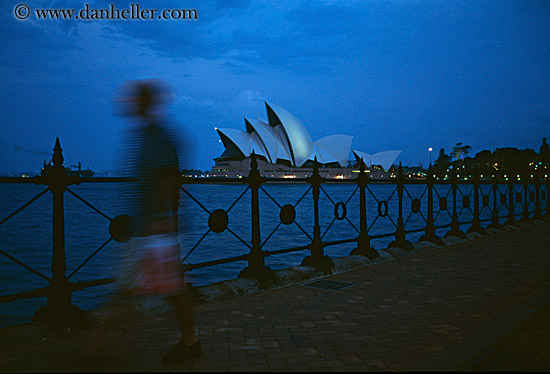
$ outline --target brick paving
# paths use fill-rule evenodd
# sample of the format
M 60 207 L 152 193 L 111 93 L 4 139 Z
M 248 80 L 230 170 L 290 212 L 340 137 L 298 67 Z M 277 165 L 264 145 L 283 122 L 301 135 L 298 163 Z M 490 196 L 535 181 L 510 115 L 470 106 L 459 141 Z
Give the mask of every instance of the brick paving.
M 470 360 L 519 323 L 534 309 L 550 302 L 550 221 L 530 226 L 407 256 L 398 257 L 394 260 L 326 277 L 327 280 L 346 282 L 354 285 L 336 290 L 330 290 L 296 285 L 197 306 L 197 331 L 203 347 L 203 356 L 191 362 L 170 366 L 161 366 L 160 357 L 178 341 L 178 329 L 171 315 L 167 313 L 111 324 L 103 347 L 105 354 L 94 363 L 79 362 L 75 357 L 96 332 L 97 328 L 83 329 L 54 336 L 0 347 L 0 372 L 202 371 L 449 371 L 467 367 Z

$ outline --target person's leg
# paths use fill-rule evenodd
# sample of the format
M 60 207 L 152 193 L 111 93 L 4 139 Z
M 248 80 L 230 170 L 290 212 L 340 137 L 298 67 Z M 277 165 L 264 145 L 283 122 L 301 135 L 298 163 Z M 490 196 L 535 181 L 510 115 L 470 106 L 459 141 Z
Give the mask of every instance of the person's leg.
M 174 364 L 202 356 L 202 350 L 200 342 L 197 338 L 194 331 L 195 319 L 195 312 L 192 298 L 188 296 L 188 291 L 184 291 L 183 293 L 167 298 L 171 303 L 176 313 L 180 325 L 181 335 L 180 341 L 170 352 L 163 356 L 162 361 L 163 364 Z
M 185 342 L 188 346 L 194 344 L 197 340 L 195 333 L 195 312 L 192 298 L 187 295 L 186 290 L 184 292 L 169 298 L 170 303 L 171 302 L 177 316 L 181 332 L 181 342 Z

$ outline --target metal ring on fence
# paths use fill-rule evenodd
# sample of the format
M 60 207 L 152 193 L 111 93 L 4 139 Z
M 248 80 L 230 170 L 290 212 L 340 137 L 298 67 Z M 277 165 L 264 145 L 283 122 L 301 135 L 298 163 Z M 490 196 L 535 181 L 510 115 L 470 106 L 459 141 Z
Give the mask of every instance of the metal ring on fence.
M 439 206 L 440 210 L 447 210 L 447 199 L 445 197 L 441 197 L 439 201 Z
M 468 208 L 470 204 L 470 197 L 468 196 L 464 196 L 463 199 L 463 208 Z
M 379 201 L 378 206 L 378 213 L 380 217 L 384 217 L 387 216 L 388 212 L 388 206 L 387 201 Z M 382 207 L 384 207 L 383 211 L 382 208 Z
M 286 204 L 281 208 L 280 213 L 280 219 L 283 224 L 288 225 L 292 224 L 294 222 L 296 214 L 295 212 L 295 208 L 294 206 L 290 204 Z
M 115 241 L 120 242 L 126 242 L 130 240 L 132 236 L 133 218 L 126 214 L 122 214 L 112 219 L 109 226 L 109 232 L 111 236 Z
M 412 200 L 411 205 L 411 209 L 413 213 L 417 213 L 419 212 L 421 207 L 421 203 L 419 199 L 416 198 Z
M 484 195 L 482 199 L 482 202 L 483 206 L 489 206 L 489 197 L 488 195 Z
M 335 206 L 334 211 L 334 215 L 337 220 L 341 220 L 345 219 L 347 214 L 347 210 L 346 205 L 342 202 L 338 202 Z M 339 207 L 342 207 L 342 213 L 340 216 L 339 211 Z
M 216 233 L 221 233 L 227 228 L 228 224 L 228 217 L 227 213 L 222 209 L 218 209 L 211 212 L 208 221 L 209 228 Z

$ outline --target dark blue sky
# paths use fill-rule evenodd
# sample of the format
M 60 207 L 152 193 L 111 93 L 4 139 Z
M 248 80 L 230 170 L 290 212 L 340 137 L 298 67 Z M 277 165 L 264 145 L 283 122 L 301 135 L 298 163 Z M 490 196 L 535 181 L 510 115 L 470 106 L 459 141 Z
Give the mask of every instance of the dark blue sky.
M 193 166 L 208 170 L 224 149 L 213 127 L 244 128 L 243 116 L 266 118 L 264 100 L 288 109 L 308 128 L 314 140 L 337 133 L 354 136 L 352 148 L 371 153 L 393 149 L 403 150 L 398 160 L 410 165 L 429 162 L 428 146 L 434 148 L 433 158 L 441 147 L 449 153 L 456 141 L 471 145 L 473 155 L 481 150 L 507 146 L 539 149 L 542 137 L 550 137 L 550 1 L 414 1 L 410 0 L 362 1 L 233 1 L 230 7 L 223 1 L 198 1 L 183 2 L 141 1 L 142 8 L 196 8 L 199 13 L 199 20 L 89 21 L 17 20 L 13 12 L 19 1 L 3 1 L 0 5 L 0 171 L 38 170 L 59 135 L 67 164 L 81 162 L 95 170 L 116 168 L 123 131 L 129 124 L 117 115 L 113 101 L 121 85 L 129 79 L 157 78 L 169 82 L 175 94 L 169 110 L 174 122 L 187 128 L 196 143 Z M 33 2 L 32 7 L 82 8 L 85 2 L 61 0 Z M 90 7 L 105 8 L 109 2 L 89 1 Z M 130 2 L 113 2 L 121 10 Z

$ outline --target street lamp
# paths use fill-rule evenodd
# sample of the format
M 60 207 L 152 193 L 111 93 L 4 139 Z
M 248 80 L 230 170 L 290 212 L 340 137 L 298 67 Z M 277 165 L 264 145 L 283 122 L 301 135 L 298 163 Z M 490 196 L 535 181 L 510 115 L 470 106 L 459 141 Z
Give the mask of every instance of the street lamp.
M 428 147 L 428 149 L 430 156 L 430 165 L 432 161 L 432 156 L 431 156 L 433 149 L 431 146 L 429 149 Z

